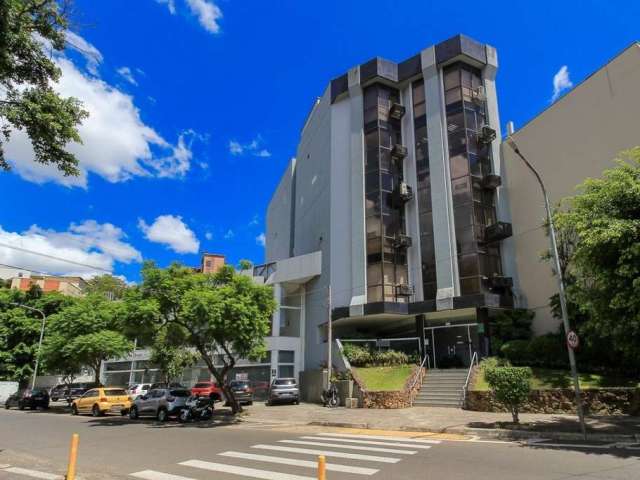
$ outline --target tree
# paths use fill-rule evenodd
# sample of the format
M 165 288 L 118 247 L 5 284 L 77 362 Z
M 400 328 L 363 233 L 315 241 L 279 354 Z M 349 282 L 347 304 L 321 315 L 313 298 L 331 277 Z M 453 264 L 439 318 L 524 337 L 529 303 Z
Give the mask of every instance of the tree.
M 26 309 L 19 305 L 24 305 L 40 309 L 47 315 L 54 314 L 66 306 L 73 303 L 74 299 L 55 292 L 43 294 L 40 289 L 31 289 L 27 293 L 19 290 L 1 289 L 0 294 L 0 380 L 17 381 L 24 387 L 32 376 L 37 352 L 42 319 L 39 313 Z
M 606 342 L 617 353 L 619 363 L 636 372 L 640 371 L 640 283 L 640 146 L 620 154 L 616 167 L 604 171 L 601 179 L 588 179 L 579 186 L 577 195 L 562 202 L 567 209 L 557 214 L 558 229 L 565 232 L 574 230 L 577 238 L 571 259 L 570 271 L 575 278 L 570 290 L 572 298 L 586 316 L 583 329 L 600 342 Z
M 75 304 L 68 306 L 58 313 L 50 317 L 48 330 L 49 334 L 45 339 L 44 356 L 45 362 L 50 370 L 62 369 L 63 373 L 76 366 L 88 366 L 93 369 L 96 383 L 98 384 L 101 364 L 104 360 L 120 357 L 133 349 L 133 345 L 122 332 L 123 328 L 121 321 L 121 305 L 116 302 L 112 302 L 99 295 L 94 295 L 76 300 Z
M 162 329 L 158 333 L 152 346 L 150 361 L 153 365 L 157 365 L 164 377 L 164 382 L 169 383 L 179 377 L 185 369 L 190 367 L 196 363 L 198 359 L 198 354 L 192 350 L 181 345 L 173 345 L 170 338 L 168 338 L 166 329 Z
M 238 273 L 228 265 L 213 275 L 195 273 L 191 269 L 176 263 L 165 269 L 160 269 L 151 262 L 146 262 L 142 270 L 143 281 L 138 288 L 144 306 L 133 306 L 134 311 L 147 313 L 147 320 L 154 324 L 156 330 L 166 329 L 172 345 L 195 349 L 221 388 L 234 413 L 240 412 L 241 408 L 228 384 L 227 376 L 239 358 L 256 359 L 262 358 L 265 353 L 265 337 L 269 334 L 271 317 L 275 309 L 272 289 L 268 286 L 255 284 L 250 277 Z
M 530 391 L 530 383 L 532 375 L 532 370 L 528 367 L 494 367 L 485 369 L 485 378 L 496 398 L 500 402 L 511 412 L 514 423 L 519 423 L 519 411 L 521 406 L 528 398 Z
M 97 294 L 102 295 L 111 300 L 118 300 L 122 298 L 127 288 L 127 284 L 120 278 L 109 274 L 97 276 L 87 281 L 86 294 Z
M 52 84 L 58 81 L 61 75 L 61 70 L 52 59 L 51 51 L 62 51 L 65 47 L 65 33 L 68 27 L 68 18 L 66 4 L 57 0 L 2 0 L 0 5 L 0 119 L 2 124 L 0 136 L 0 167 L 7 170 L 11 167 L 4 156 L 2 141 L 8 142 L 13 129 L 25 130 L 32 143 L 36 163 L 55 165 L 66 176 L 79 174 L 78 159 L 66 149 L 70 142 L 82 143 L 77 127 L 89 113 L 83 109 L 80 101 L 72 97 L 64 98 L 54 91 Z

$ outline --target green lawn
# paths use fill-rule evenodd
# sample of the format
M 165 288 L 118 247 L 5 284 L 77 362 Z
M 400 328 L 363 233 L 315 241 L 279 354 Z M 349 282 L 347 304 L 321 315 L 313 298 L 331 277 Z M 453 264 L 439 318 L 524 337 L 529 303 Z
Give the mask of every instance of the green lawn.
M 531 388 L 544 390 L 562 388 L 570 388 L 572 384 L 571 376 L 569 371 L 533 368 L 533 377 L 531 383 Z M 607 376 L 596 374 L 583 373 L 579 375 L 581 388 L 585 389 L 609 387 L 633 387 L 640 386 L 640 384 L 637 380 L 626 378 Z M 476 379 L 475 385 L 471 388 L 474 390 L 490 390 L 483 374 L 479 374 Z
M 398 365 L 400 366 L 380 367 L 361 367 L 357 368 L 353 367 L 353 371 L 358 378 L 364 383 L 366 389 L 370 391 L 393 391 L 402 390 L 410 374 L 411 376 L 413 365 Z

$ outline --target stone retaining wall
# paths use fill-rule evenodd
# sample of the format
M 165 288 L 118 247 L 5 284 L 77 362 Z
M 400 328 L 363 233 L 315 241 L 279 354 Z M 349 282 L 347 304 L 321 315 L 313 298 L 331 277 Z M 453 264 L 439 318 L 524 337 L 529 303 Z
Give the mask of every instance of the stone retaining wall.
M 359 393 L 359 406 L 366 408 L 391 409 L 406 408 L 411 407 L 412 402 L 420 389 L 425 370 L 416 366 L 411 374 L 405 383 L 403 390 L 397 391 L 368 391 L 360 379 L 353 375 L 354 380 L 358 387 Z
M 582 390 L 582 398 L 586 414 L 597 414 L 604 415 L 627 414 L 636 415 L 640 413 L 640 389 L 628 388 L 604 388 Z M 555 389 L 553 390 L 532 390 L 527 401 L 521 406 L 520 413 L 543 413 L 552 414 L 575 413 L 574 394 L 573 389 Z M 496 401 L 492 391 L 468 391 L 465 408 L 474 411 L 499 412 L 509 411 Z

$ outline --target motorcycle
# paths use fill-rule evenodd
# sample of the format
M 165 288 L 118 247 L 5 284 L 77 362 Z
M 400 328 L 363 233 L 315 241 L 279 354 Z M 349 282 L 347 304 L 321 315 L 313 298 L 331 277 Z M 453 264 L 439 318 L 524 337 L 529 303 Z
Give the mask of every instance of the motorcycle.
M 339 403 L 337 386 L 332 382 L 331 382 L 328 390 L 324 390 L 322 394 L 323 405 L 332 408 L 337 407 Z
M 178 420 L 181 422 L 207 420 L 211 418 L 213 414 L 214 404 L 214 398 L 203 396 L 190 396 L 185 403 L 186 408 L 181 411 Z

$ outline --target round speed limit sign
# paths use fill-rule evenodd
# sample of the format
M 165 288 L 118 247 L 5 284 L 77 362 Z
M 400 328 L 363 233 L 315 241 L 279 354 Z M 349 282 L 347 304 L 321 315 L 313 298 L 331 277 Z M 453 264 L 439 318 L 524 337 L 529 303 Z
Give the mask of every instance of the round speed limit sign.
M 574 331 L 572 330 L 567 333 L 567 343 L 570 348 L 574 350 L 578 347 L 580 343 L 578 334 Z

